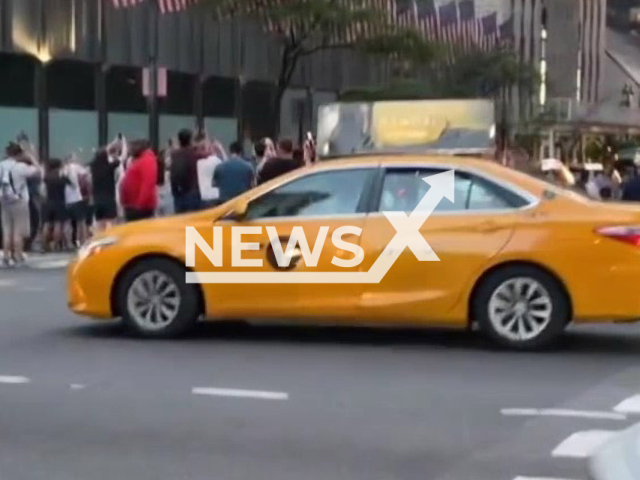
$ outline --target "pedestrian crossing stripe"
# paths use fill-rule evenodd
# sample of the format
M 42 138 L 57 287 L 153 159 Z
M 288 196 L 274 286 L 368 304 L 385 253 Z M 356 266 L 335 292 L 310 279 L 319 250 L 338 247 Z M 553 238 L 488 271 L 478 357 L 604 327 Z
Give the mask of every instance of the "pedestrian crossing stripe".
M 514 479 L 515 480 L 572 480 L 570 479 L 559 478 L 553 477 L 533 477 L 519 476 Z
M 617 412 L 628 414 L 640 414 L 640 395 L 636 395 L 626 399 L 617 405 L 614 409 Z
M 567 438 L 556 447 L 552 453 L 552 457 L 577 458 L 588 458 L 597 450 L 619 432 L 606 430 L 592 430 L 588 431 L 583 431 L 575 433 Z

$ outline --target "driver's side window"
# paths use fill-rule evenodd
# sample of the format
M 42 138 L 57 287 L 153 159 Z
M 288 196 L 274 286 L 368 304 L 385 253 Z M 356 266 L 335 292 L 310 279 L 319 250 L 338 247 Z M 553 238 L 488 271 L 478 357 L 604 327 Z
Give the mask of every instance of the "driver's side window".
M 250 220 L 275 217 L 318 216 L 354 214 L 359 211 L 365 184 L 371 169 L 360 168 L 329 171 L 312 173 L 304 177 L 296 179 L 286 184 L 268 192 L 250 202 L 245 219 Z

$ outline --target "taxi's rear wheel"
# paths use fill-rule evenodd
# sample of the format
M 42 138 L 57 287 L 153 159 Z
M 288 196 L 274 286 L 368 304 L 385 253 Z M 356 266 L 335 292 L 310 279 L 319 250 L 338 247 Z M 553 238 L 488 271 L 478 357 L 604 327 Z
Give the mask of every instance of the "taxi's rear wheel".
M 178 263 L 168 260 L 155 258 L 140 261 L 126 271 L 119 282 L 117 297 L 119 311 L 126 326 L 134 333 L 145 337 L 164 338 L 176 337 L 185 334 L 195 325 L 200 313 L 198 292 L 195 286 L 185 283 L 185 270 Z
M 482 332 L 493 342 L 503 347 L 521 350 L 539 349 L 550 346 L 559 339 L 570 319 L 570 304 L 563 286 L 556 278 L 543 270 L 530 266 L 512 266 L 496 270 L 483 279 L 476 290 L 472 303 L 472 313 Z

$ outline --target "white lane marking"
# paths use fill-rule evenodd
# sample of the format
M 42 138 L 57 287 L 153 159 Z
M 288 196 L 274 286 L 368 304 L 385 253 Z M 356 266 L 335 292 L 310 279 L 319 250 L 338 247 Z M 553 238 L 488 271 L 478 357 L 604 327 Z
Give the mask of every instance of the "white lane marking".
M 64 268 L 69 264 L 69 260 L 65 259 L 61 260 L 57 260 L 43 261 L 31 263 L 29 266 L 35 269 L 49 269 Z
M 531 477 L 523 476 L 519 476 L 514 479 L 515 480 L 570 480 L 568 479 L 559 478 L 553 477 Z
M 192 390 L 192 394 L 198 395 L 221 396 L 225 397 L 250 398 L 268 400 L 288 400 L 289 396 L 287 392 L 263 391 L 221 388 L 205 387 L 194 387 Z
M 23 286 L 25 287 L 20 287 L 20 291 L 27 292 L 42 292 L 46 291 L 46 289 L 42 287 L 37 287 Z
M 17 282 L 12 280 L 0 279 L 0 287 L 12 287 L 17 285 Z
M 587 458 L 593 454 L 596 450 L 618 433 L 617 431 L 590 430 L 592 431 L 584 431 L 575 433 L 563 441 L 553 450 L 552 455 L 554 457 L 582 458 Z
M 31 380 L 28 377 L 22 376 L 0 375 L 0 384 L 23 384 L 30 383 Z
M 69 385 L 69 386 L 71 390 L 80 390 L 85 388 L 85 385 L 81 384 L 73 383 Z
M 640 414 L 640 395 L 635 395 L 624 400 L 617 405 L 614 409 L 614 411 L 627 414 Z
M 533 477 L 519 476 L 514 479 L 515 480 L 568 480 L 570 479 L 565 479 L 553 477 Z
M 515 408 L 501 409 L 502 415 L 509 416 L 540 416 L 563 417 L 583 418 L 609 420 L 626 420 L 626 414 L 600 411 L 589 411 L 565 409 L 537 409 Z

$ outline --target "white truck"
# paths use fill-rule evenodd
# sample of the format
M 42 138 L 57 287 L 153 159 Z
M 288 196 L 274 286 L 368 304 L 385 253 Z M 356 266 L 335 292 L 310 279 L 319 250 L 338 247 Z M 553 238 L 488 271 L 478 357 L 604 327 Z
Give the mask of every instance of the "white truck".
M 495 103 L 490 100 L 458 100 L 379 101 L 373 102 L 339 102 L 321 106 L 318 113 L 317 152 L 322 157 L 379 152 L 410 152 L 486 156 L 495 154 Z

